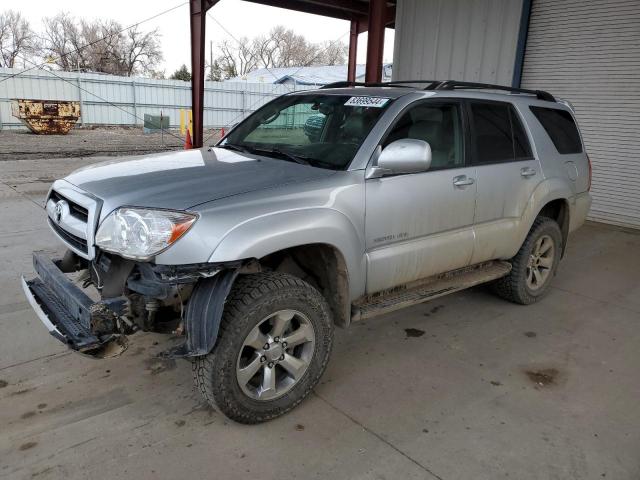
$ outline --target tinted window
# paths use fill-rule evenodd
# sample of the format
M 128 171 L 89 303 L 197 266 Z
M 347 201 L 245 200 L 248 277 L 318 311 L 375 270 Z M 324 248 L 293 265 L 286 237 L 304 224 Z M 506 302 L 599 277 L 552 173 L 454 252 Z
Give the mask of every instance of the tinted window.
M 471 111 L 475 133 L 476 149 L 476 163 L 485 164 L 509 161 L 513 161 L 514 157 L 514 148 L 513 144 L 510 114 L 510 110 L 508 104 L 494 103 L 479 103 L 473 102 L 471 105 Z
M 564 110 L 531 106 L 531 110 L 540 122 L 560 154 L 582 153 L 582 146 L 578 130 L 571 114 Z
M 514 109 L 510 107 L 511 120 L 512 124 L 515 161 L 522 160 L 532 159 L 533 157 L 530 144 L 527 136 L 521 121 Z
M 464 148 L 460 109 L 459 105 L 453 104 L 444 104 L 422 103 L 406 111 L 400 118 L 387 137 L 383 145 L 383 147 L 394 141 L 407 138 L 423 140 L 429 143 L 432 153 L 432 160 L 431 169 L 456 168 L 464 165 Z

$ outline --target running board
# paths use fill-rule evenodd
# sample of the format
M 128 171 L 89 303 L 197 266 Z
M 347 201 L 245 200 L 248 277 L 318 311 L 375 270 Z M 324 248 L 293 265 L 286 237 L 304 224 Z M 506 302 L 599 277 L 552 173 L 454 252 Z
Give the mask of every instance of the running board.
M 505 261 L 492 261 L 435 276 L 381 293 L 368 296 L 359 302 L 355 303 L 353 308 L 352 321 L 357 321 L 388 313 L 407 307 L 428 301 L 442 296 L 503 277 L 511 271 L 512 265 Z

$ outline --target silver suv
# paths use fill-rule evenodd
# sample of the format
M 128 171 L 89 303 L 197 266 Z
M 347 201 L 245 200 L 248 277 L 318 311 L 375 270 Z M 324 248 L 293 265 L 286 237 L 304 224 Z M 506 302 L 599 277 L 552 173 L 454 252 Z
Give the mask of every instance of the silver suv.
M 53 260 L 41 253 L 33 253 L 37 278 L 22 283 L 28 300 L 51 334 L 77 351 L 98 357 L 112 356 L 126 347 L 129 335 L 140 330 L 181 334 L 183 341 L 163 354 L 192 360 L 195 383 L 206 399 L 236 421 L 255 424 L 282 415 L 303 400 L 316 385 L 330 358 L 334 328 L 490 281 L 498 295 L 523 305 L 537 301 L 546 293 L 566 247 L 568 235 L 582 224 L 590 207 L 590 165 L 570 106 L 545 92 L 447 81 L 364 85 L 344 84 L 282 96 L 260 108 L 211 148 L 107 162 L 82 169 L 54 183 L 46 201 L 47 222 L 68 250 L 62 258 Z

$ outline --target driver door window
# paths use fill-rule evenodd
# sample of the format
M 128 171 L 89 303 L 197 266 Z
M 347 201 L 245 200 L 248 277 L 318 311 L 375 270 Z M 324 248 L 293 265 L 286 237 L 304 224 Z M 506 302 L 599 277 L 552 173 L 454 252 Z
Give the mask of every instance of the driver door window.
M 458 168 L 464 166 L 464 146 L 460 104 L 435 104 L 428 102 L 414 107 L 404 113 L 388 135 L 383 147 L 394 141 L 407 138 L 423 140 L 429 143 L 432 153 L 432 162 L 430 170 L 436 170 L 450 168 Z

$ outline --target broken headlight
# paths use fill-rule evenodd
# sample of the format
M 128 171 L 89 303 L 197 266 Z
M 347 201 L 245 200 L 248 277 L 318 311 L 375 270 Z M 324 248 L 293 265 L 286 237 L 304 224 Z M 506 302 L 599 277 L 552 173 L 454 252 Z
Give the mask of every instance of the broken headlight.
M 103 221 L 98 229 L 95 242 L 97 246 L 106 251 L 112 252 L 131 259 L 147 260 L 170 246 L 189 230 L 198 217 L 194 214 L 180 211 L 160 210 L 142 208 L 122 207 L 115 210 Z

